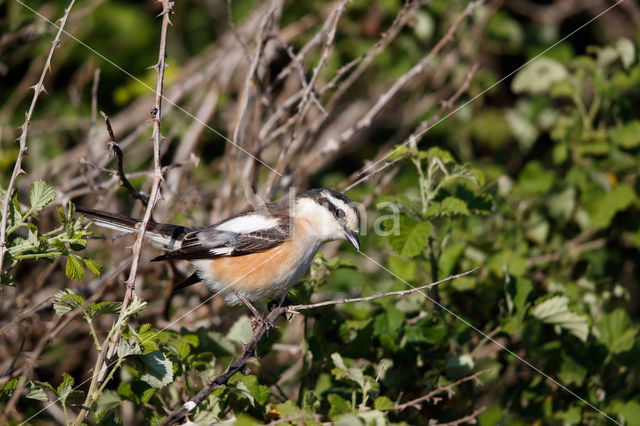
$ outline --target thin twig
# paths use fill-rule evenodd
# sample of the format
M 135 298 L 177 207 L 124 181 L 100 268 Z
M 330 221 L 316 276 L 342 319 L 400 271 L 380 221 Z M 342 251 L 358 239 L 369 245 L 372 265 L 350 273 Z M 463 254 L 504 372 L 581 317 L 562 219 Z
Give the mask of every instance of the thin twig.
M 312 309 L 320 307 L 340 304 L 370 301 L 385 297 L 406 295 L 430 288 L 445 282 L 453 280 L 471 274 L 480 268 L 478 267 L 475 268 L 456 275 L 451 275 L 443 279 L 426 285 L 405 290 L 394 291 L 363 297 L 344 299 L 331 300 L 312 304 L 300 305 L 293 305 L 288 307 L 289 312 L 294 311 Z
M 34 94 L 29 108 L 25 117 L 25 121 L 21 127 L 21 134 L 19 138 L 19 148 L 13 171 L 5 195 L 2 206 L 2 212 L 0 224 L 0 274 L 2 273 L 4 257 L 7 251 L 7 236 L 6 232 L 8 217 L 8 210 L 16 180 L 19 174 L 24 172 L 22 169 L 22 160 L 27 148 L 27 139 L 29 127 L 36 104 L 41 93 L 46 91 L 44 87 L 44 80 L 47 72 L 51 70 L 51 60 L 55 51 L 61 44 L 60 39 L 71 10 L 75 3 L 75 0 L 71 0 L 62 17 L 59 22 L 58 31 L 53 41 L 39 79 L 37 83 L 33 86 Z
M 412 407 L 420 408 L 421 404 L 425 402 L 432 402 L 437 405 L 444 398 L 436 396 L 444 392 L 448 393 L 446 398 L 451 399 L 455 393 L 454 388 L 464 382 L 473 381 L 477 384 L 483 384 L 478 377 L 489 372 L 489 369 L 486 369 L 462 378 L 448 385 L 443 386 L 439 385 L 437 389 L 435 389 L 420 397 L 401 404 L 395 403 L 394 410 L 401 411 L 407 408 Z
M 473 424 L 477 424 L 477 417 L 487 409 L 484 406 L 474 410 L 471 414 L 468 415 L 450 422 L 444 423 L 436 423 L 429 426 L 457 426 L 466 423 Z
M 151 114 L 151 118 L 153 125 L 153 131 L 154 177 L 149 202 L 146 208 L 144 217 L 139 226 L 137 238 L 133 248 L 132 264 L 129 276 L 125 284 L 125 292 L 119 317 L 113 325 L 122 322 L 128 306 L 135 293 L 134 287 L 138 269 L 143 239 L 154 207 L 159 197 L 159 188 L 163 177 L 160 159 L 160 146 L 162 138 L 160 127 L 160 122 L 162 115 L 162 105 L 164 81 L 164 75 L 166 67 L 166 51 L 168 27 L 171 23 L 170 15 L 173 11 L 174 2 L 167 0 L 162 0 L 163 10 L 161 14 L 162 18 L 161 32 L 158 62 L 154 67 L 157 73 L 156 93 L 155 104 Z M 76 419 L 74 424 L 79 424 L 84 421 L 90 407 L 94 401 L 95 395 L 99 382 L 106 372 L 106 360 L 112 358 L 115 352 L 120 334 L 120 330 L 115 330 L 110 341 L 105 344 L 100 352 L 94 368 L 90 386 L 82 409 Z
M 128 191 L 132 197 L 141 201 L 147 207 L 149 200 L 149 196 L 140 192 L 135 189 L 126 176 L 123 165 L 123 161 L 124 154 L 118 143 L 112 128 L 109 117 L 102 111 L 99 111 L 103 118 L 110 138 L 109 145 L 112 150 L 115 154 L 117 158 L 117 168 L 118 176 L 122 184 Z
M 438 123 L 442 114 L 451 110 L 457 101 L 469 88 L 471 82 L 478 68 L 478 64 L 474 64 L 467 74 L 463 83 L 450 98 L 442 101 L 436 114 L 421 123 L 407 139 L 407 141 L 414 140 L 417 142 L 424 136 L 431 127 Z M 357 179 L 345 188 L 342 192 L 347 192 L 353 188 L 365 182 L 389 167 L 396 164 L 408 155 L 407 153 L 384 163 L 379 167 L 363 176 L 361 175 L 371 168 L 371 165 L 365 165 L 364 169 L 361 169 L 352 174 L 346 181 Z M 378 163 L 388 155 L 386 151 L 374 164 Z
M 217 388 L 225 384 L 236 373 L 240 371 L 248 364 L 254 360 L 254 355 L 257 345 L 267 333 L 269 329 L 269 324 L 274 324 L 277 319 L 284 313 L 292 312 L 326 306 L 340 304 L 374 300 L 379 298 L 397 295 L 403 295 L 418 292 L 443 282 L 448 281 L 470 274 L 479 268 L 475 268 L 457 275 L 452 275 L 440 281 L 423 286 L 413 288 L 409 290 L 389 292 L 371 296 L 336 300 L 329 301 L 306 305 L 278 306 L 271 310 L 264 320 L 260 322 L 254 331 L 253 335 L 236 360 L 229 364 L 223 373 L 210 380 L 204 388 L 186 402 L 178 409 L 171 413 L 160 425 L 171 425 L 177 423 L 194 410 L 197 405 L 203 401 Z
M 336 137 L 328 140 L 324 146 L 316 155 L 325 156 L 338 150 L 357 133 L 370 126 L 374 119 L 380 112 L 397 94 L 408 82 L 423 72 L 432 60 L 448 43 L 452 41 L 454 35 L 462 24 L 471 13 L 482 4 L 485 0 L 478 0 L 468 4 L 463 11 L 458 16 L 446 33 L 424 57 L 406 73 L 395 81 L 393 85 L 384 93 L 380 97 L 373 107 L 368 110 L 354 125 L 346 129 Z M 303 164 L 303 168 L 311 165 Z

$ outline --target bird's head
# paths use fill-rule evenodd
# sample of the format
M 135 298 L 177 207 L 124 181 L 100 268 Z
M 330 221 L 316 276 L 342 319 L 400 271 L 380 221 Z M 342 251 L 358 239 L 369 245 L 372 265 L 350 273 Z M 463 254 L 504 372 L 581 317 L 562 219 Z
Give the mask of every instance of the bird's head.
M 304 193 L 297 198 L 297 214 L 301 215 L 309 221 L 322 241 L 328 241 L 344 239 L 348 240 L 358 251 L 360 248 L 358 236 L 360 221 L 358 210 L 351 200 L 343 194 L 337 191 L 324 188 L 310 190 Z

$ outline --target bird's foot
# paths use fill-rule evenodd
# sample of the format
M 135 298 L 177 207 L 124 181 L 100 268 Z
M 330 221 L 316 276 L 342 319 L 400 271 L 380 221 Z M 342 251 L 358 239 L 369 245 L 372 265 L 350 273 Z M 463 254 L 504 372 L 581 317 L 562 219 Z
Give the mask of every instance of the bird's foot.
M 251 326 L 254 333 L 260 326 L 264 325 L 266 328 L 266 332 L 267 334 L 272 330 L 276 328 L 274 324 L 268 317 L 268 316 L 262 313 L 258 313 L 258 315 L 254 315 L 251 320 Z

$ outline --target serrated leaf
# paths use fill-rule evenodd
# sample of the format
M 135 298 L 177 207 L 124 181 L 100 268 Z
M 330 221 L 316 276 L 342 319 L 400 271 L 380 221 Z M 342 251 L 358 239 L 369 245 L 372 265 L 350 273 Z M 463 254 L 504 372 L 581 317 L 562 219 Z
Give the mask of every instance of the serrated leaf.
M 251 395 L 252 400 L 259 406 L 265 405 L 268 401 L 271 394 L 269 390 L 266 386 L 260 384 L 257 377 L 253 375 L 246 376 L 241 376 L 240 382 L 244 384 L 247 392 Z
M 442 216 L 463 215 L 468 216 L 470 213 L 467 204 L 462 200 L 458 198 L 452 196 L 448 196 L 443 200 L 439 202 L 435 202 L 428 208 L 426 212 L 427 216 Z
M 117 354 L 119 358 L 124 358 L 128 356 L 137 355 L 142 355 L 142 350 L 139 343 L 138 339 L 133 336 L 127 339 L 123 338 L 119 341 L 117 350 Z
M 85 273 L 80 257 L 71 253 L 67 258 L 65 272 L 68 277 L 75 280 L 80 281 Z
M 99 277 L 102 275 L 103 269 L 102 265 L 101 265 L 92 259 L 90 258 L 83 258 L 83 261 L 88 269 L 95 275 Z
M 93 303 L 88 306 L 86 310 L 86 314 L 89 319 L 95 318 L 97 316 L 105 314 L 119 314 L 121 309 L 122 304 L 121 302 L 107 301 L 102 301 L 104 302 Z
M 427 244 L 432 231 L 432 225 L 428 222 L 418 222 L 405 216 L 401 216 L 399 223 L 398 230 L 394 230 L 394 233 L 389 236 L 389 240 L 390 244 L 399 255 L 409 257 L 414 257 L 421 253 L 423 249 Z
M 563 296 L 557 296 L 546 300 L 534 307 L 531 312 L 534 317 L 546 323 L 556 325 L 567 330 L 582 341 L 586 341 L 589 331 L 587 320 L 586 318 L 569 310 L 568 305 L 569 298 Z
M 80 307 L 84 304 L 85 300 L 81 296 L 77 295 L 70 289 L 66 289 L 57 292 L 54 296 L 53 310 L 60 316 Z
M 250 340 L 253 335 L 253 330 L 251 326 L 251 321 L 248 317 L 243 315 L 239 319 L 235 321 L 228 333 L 226 337 L 230 340 L 238 343 L 245 344 Z
M 143 300 L 136 295 L 133 299 L 130 304 L 125 311 L 125 317 L 128 317 L 135 314 L 143 309 L 147 304 L 147 302 Z
M 56 194 L 52 187 L 42 180 L 39 180 L 32 182 L 30 191 L 29 195 L 31 208 L 36 212 L 41 210 L 52 201 L 55 199 Z
M 37 385 L 32 382 L 29 382 L 29 392 L 27 393 L 26 398 L 41 401 L 48 401 L 48 398 L 42 387 Z
M 622 308 L 616 308 L 613 312 L 604 315 L 596 325 L 596 329 L 598 336 L 598 340 L 604 344 L 608 348 L 611 353 L 616 354 L 628 351 L 633 348 L 635 337 L 638 331 L 631 322 L 627 313 Z
M 70 394 L 73 390 L 74 381 L 73 377 L 63 371 L 63 381 L 59 385 L 55 393 L 64 405 Z
M 151 352 L 151 353 L 139 356 L 138 359 L 142 361 L 144 368 L 143 372 L 141 372 L 140 379 L 156 389 L 161 388 L 169 384 L 173 381 L 173 365 L 162 352 L 156 351 Z

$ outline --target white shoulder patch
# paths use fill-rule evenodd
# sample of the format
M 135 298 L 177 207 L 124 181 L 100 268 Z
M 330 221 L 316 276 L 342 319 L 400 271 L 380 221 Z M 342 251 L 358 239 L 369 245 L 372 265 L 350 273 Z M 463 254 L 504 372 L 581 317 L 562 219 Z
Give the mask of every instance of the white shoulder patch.
M 251 214 L 238 217 L 227 221 L 217 226 L 215 229 L 219 231 L 230 232 L 241 234 L 245 234 L 263 230 L 270 229 L 279 225 L 280 221 L 275 218 L 268 218 L 259 214 Z

